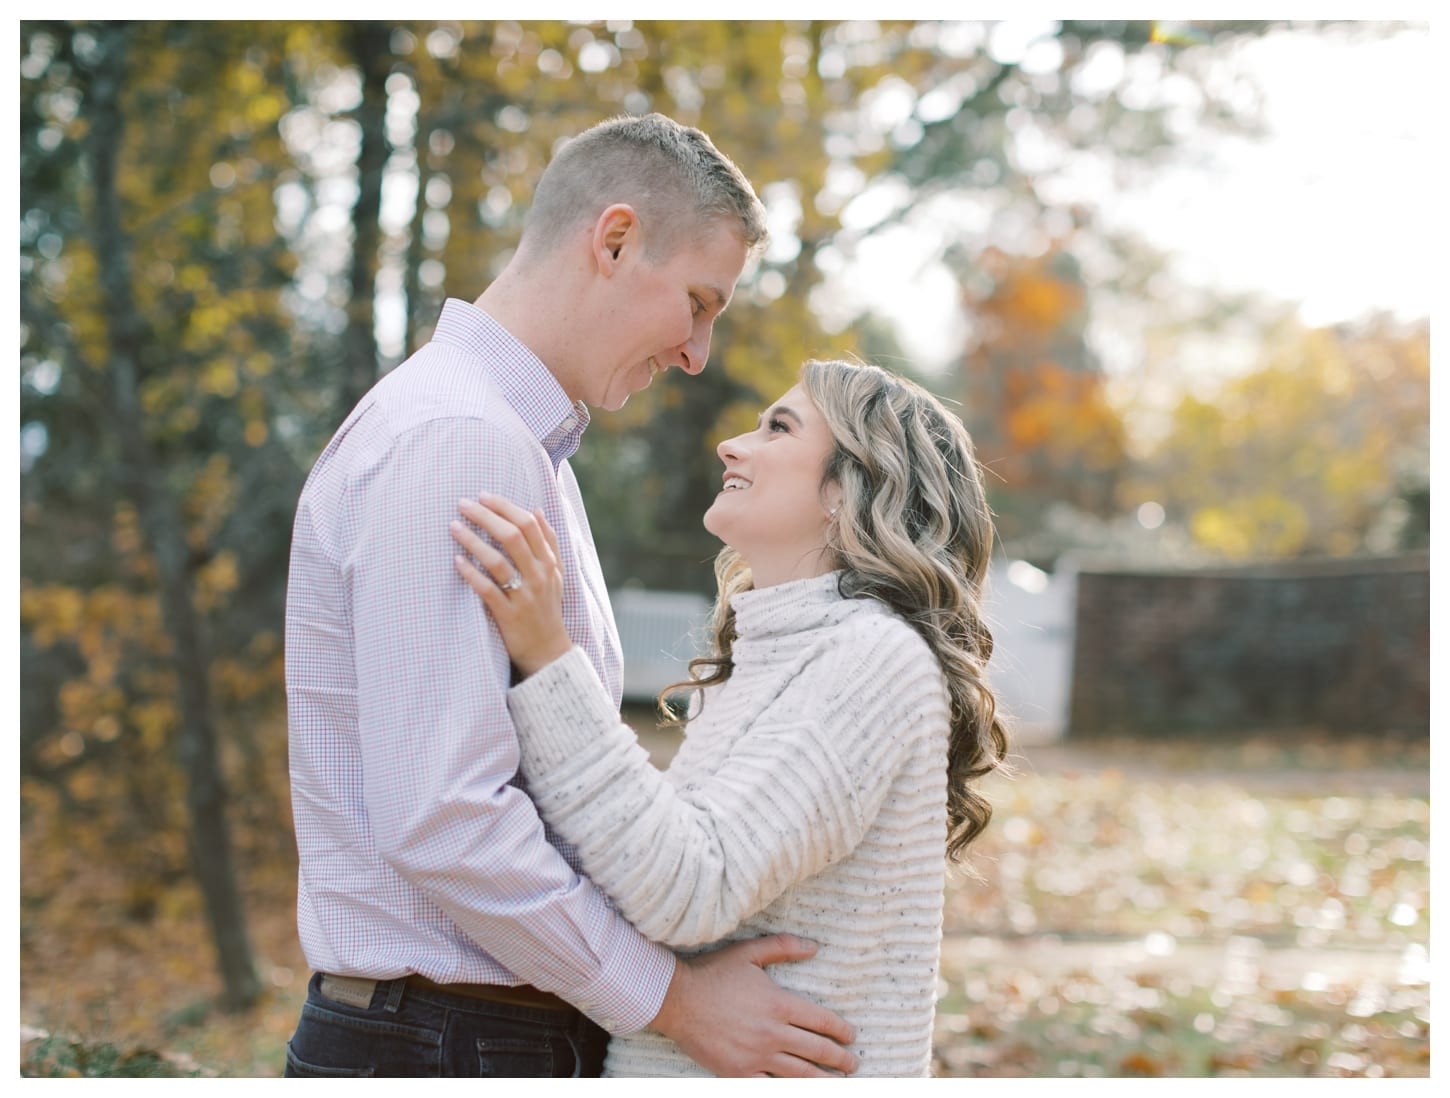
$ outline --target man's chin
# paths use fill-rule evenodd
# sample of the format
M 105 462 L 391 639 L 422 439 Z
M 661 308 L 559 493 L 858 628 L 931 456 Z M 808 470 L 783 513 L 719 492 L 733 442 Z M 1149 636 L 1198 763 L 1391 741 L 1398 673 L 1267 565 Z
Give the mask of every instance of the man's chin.
M 605 397 L 601 406 L 605 411 L 612 412 L 622 409 L 628 402 L 631 397 L 649 388 L 649 381 L 633 390 L 627 390 L 620 394 L 608 393 Z

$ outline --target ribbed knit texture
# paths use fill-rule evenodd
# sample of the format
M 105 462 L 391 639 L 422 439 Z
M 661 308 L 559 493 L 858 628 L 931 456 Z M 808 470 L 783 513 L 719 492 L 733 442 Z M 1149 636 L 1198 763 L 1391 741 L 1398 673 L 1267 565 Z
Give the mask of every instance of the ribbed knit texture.
M 783 931 L 814 939 L 821 947 L 812 959 L 770 968 L 777 983 L 839 1013 L 856 1029 L 860 1076 L 929 1075 L 945 875 L 947 698 L 939 666 L 919 634 L 877 601 L 841 599 L 836 573 L 736 595 L 735 669 L 726 685 L 708 690 L 667 773 L 656 770 L 603 691 L 587 658 L 577 648 L 512 689 L 509 696 L 529 789 L 545 819 L 576 847 L 586 872 L 645 935 L 688 955 L 728 942 Z M 647 1031 L 611 1039 L 606 1075 L 706 1075 L 669 1039 Z

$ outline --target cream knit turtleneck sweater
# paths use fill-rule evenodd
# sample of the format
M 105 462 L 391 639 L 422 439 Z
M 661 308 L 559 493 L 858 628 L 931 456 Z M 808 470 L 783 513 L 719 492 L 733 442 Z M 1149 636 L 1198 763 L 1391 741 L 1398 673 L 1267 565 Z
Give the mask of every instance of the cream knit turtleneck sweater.
M 838 572 L 734 596 L 737 630 L 732 677 L 709 691 L 667 773 L 657 771 L 613 707 L 586 657 L 576 648 L 509 691 L 509 707 L 518 730 L 527 785 L 546 821 L 577 848 L 587 873 L 645 935 L 688 955 L 730 941 L 784 931 L 816 940 L 820 951 L 810 960 L 771 967 L 777 983 L 839 1013 L 855 1028 L 861 1076 L 929 1075 L 945 876 L 945 765 L 949 710 L 942 674 L 928 646 L 912 628 L 879 602 L 839 597 Z M 706 1074 L 668 1038 L 646 1031 L 612 1038 L 605 1074 L 624 1076 Z

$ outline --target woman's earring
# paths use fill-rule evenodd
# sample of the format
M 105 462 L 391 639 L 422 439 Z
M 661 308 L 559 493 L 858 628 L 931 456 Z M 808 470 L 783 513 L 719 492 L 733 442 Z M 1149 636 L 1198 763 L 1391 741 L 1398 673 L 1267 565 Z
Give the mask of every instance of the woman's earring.
M 831 508 L 828 513 L 830 517 L 834 518 L 839 510 L 839 505 Z

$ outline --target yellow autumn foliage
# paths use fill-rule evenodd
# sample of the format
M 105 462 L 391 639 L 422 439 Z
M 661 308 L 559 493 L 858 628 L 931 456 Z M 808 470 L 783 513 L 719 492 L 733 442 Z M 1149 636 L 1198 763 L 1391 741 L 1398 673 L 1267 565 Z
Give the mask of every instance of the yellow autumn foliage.
M 1428 484 L 1429 414 L 1428 330 L 1375 322 L 1356 330 L 1306 329 L 1292 323 L 1269 335 L 1261 367 L 1224 381 L 1213 394 L 1185 398 L 1176 409 L 1171 429 L 1145 462 L 1137 491 L 1185 514 L 1193 539 L 1208 550 L 1236 559 L 1316 553 L 1340 555 L 1366 551 L 1384 513 L 1385 502 L 1416 483 Z

